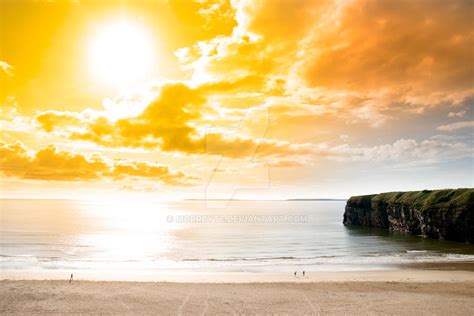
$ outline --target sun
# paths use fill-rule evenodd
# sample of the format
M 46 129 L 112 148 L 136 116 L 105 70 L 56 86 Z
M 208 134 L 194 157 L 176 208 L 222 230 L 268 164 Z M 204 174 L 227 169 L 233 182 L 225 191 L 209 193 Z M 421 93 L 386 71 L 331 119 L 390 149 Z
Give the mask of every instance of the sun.
M 154 63 L 154 49 L 153 40 L 146 28 L 139 24 L 135 24 L 129 21 L 121 20 L 106 25 L 98 31 L 91 42 L 89 49 L 90 64 L 93 75 L 99 81 L 118 87 L 123 87 L 137 82 L 146 78 L 150 73 Z

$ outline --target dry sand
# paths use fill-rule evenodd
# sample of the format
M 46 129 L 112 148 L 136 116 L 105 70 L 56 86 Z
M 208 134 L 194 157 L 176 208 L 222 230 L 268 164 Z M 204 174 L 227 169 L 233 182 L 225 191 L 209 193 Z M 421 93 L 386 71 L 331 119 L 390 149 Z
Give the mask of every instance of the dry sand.
M 142 282 L 76 281 L 70 283 L 60 280 L 0 280 L 0 314 L 76 313 L 89 314 L 93 313 L 120 314 L 242 314 L 393 314 L 416 315 L 474 315 L 474 281 L 472 272 L 458 271 L 419 271 L 423 276 L 420 281 L 416 276 L 417 271 L 405 271 L 404 278 L 393 282 L 394 275 L 387 272 L 372 273 L 356 280 L 359 273 L 345 274 L 346 281 L 332 281 L 328 279 L 318 282 L 295 279 L 291 282 L 241 283 L 216 283 Z M 427 280 L 427 273 L 431 274 L 431 279 Z

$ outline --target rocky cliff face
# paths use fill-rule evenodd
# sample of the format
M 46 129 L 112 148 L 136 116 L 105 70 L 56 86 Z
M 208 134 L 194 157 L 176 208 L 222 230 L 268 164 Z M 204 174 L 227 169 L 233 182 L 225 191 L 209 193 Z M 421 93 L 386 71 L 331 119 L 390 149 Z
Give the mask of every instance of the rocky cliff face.
M 418 235 L 431 238 L 451 240 L 474 243 L 474 189 L 455 189 L 453 190 L 444 190 L 405 192 L 394 192 L 352 197 L 347 201 L 343 221 L 344 225 L 358 225 L 376 227 Z

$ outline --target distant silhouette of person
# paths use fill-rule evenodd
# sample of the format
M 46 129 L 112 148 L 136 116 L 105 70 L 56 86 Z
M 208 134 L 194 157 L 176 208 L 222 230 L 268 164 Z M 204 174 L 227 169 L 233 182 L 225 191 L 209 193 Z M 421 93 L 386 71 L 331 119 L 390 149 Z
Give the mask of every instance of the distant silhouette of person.
M 302 272 L 303 278 L 305 275 L 305 271 Z
M 73 280 L 73 274 L 70 275 L 69 283 L 71 283 Z
M 297 276 L 297 272 L 295 270 L 294 274 L 295 278 Z

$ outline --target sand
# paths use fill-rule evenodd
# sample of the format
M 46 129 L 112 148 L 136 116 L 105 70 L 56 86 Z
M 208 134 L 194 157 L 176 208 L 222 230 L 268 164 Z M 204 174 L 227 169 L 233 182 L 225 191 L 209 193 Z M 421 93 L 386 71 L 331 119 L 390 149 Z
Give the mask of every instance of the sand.
M 470 315 L 474 314 L 474 273 L 465 271 L 400 271 L 383 271 L 367 273 L 344 273 L 337 278 L 332 277 L 322 278 L 324 273 L 312 274 L 306 279 L 294 277 L 291 282 L 252 282 L 214 283 L 102 281 L 91 281 L 79 280 L 69 283 L 64 280 L 0 280 L 0 313 L 5 314 L 73 313 L 140 314 L 198 314 L 202 315 L 225 314 L 364 314 Z
M 430 282 L 474 282 L 473 263 L 456 267 L 464 270 L 446 270 L 446 265 L 442 266 L 445 270 L 438 270 L 426 265 L 421 266 L 420 269 L 401 269 L 366 271 L 309 272 L 303 278 L 300 271 L 295 278 L 292 272 L 287 273 L 277 272 L 261 272 L 255 273 L 239 272 L 235 273 L 229 272 L 216 272 L 212 273 L 202 272 L 166 272 L 127 270 L 110 270 L 106 271 L 80 270 L 65 271 L 61 270 L 0 270 L 0 280 L 67 280 L 72 272 L 75 280 L 108 281 L 174 282 L 183 283 L 291 283 L 336 282 L 419 282 L 423 283 Z

